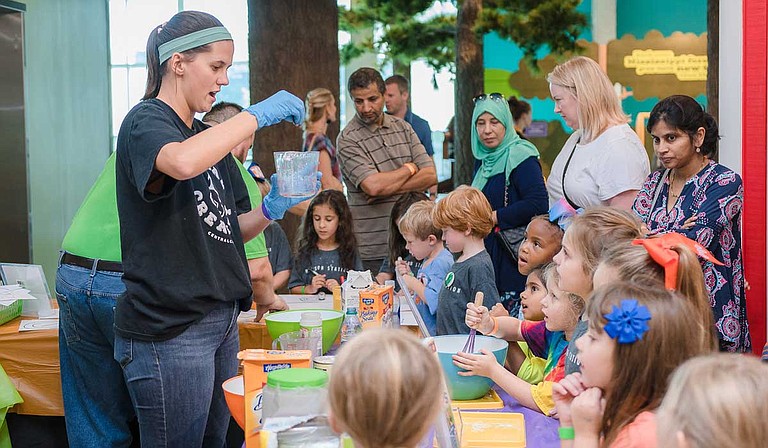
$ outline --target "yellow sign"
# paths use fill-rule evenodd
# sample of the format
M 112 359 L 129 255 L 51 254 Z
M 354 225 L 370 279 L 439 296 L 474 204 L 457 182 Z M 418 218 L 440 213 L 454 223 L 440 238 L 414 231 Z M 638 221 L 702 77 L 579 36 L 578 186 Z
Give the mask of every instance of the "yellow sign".
M 706 81 L 707 77 L 707 65 L 708 61 L 706 55 L 695 55 L 691 54 L 675 55 L 674 51 L 670 50 L 640 50 L 634 49 L 631 55 L 624 56 L 623 63 L 625 68 L 634 68 L 635 72 L 638 76 L 649 75 L 672 74 L 676 76 L 680 81 Z

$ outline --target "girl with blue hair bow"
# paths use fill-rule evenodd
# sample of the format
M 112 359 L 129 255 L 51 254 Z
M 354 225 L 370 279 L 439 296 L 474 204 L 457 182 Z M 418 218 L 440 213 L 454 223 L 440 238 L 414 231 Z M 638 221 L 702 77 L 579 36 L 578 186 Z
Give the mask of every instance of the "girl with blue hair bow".
M 525 288 L 525 276 L 519 273 L 516 258 L 505 249 L 495 234 L 499 231 L 526 226 L 534 216 L 547 213 L 548 206 L 546 189 L 539 159 L 539 153 L 533 144 L 520 138 L 514 128 L 514 123 L 507 102 L 500 93 L 476 96 L 472 122 L 472 149 L 474 157 L 480 162 L 471 185 L 481 190 L 490 202 L 496 227 L 485 240 L 485 246 L 493 262 L 497 286 L 502 302 L 511 315 L 518 317 L 520 302 L 519 295 Z

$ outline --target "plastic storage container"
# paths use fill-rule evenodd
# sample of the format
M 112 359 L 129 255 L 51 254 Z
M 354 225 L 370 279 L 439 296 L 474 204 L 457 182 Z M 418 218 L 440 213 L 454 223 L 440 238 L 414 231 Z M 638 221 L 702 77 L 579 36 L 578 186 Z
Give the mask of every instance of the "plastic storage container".
M 267 382 L 263 392 L 262 420 L 274 417 L 283 417 L 325 414 L 327 392 L 328 374 L 323 370 L 304 368 L 293 368 L 270 372 L 267 376 Z

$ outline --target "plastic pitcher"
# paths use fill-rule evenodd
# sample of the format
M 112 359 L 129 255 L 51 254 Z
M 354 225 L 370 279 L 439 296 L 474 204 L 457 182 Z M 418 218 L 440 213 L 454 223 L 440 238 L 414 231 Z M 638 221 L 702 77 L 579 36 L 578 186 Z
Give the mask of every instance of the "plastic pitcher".
M 317 191 L 318 184 L 316 174 L 318 169 L 319 155 L 317 151 L 300 152 L 294 151 L 287 151 L 285 152 L 274 152 L 274 158 L 280 195 L 287 197 L 304 197 L 314 195 Z
M 293 331 L 283 334 L 273 341 L 272 346 L 272 350 L 312 350 L 317 347 L 321 340 L 321 337 L 315 336 L 303 336 L 301 331 Z

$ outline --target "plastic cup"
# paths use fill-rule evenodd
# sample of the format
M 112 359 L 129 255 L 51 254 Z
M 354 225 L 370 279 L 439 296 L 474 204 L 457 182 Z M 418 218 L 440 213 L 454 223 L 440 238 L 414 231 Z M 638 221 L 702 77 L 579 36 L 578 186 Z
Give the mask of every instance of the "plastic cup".
M 275 152 L 274 157 L 279 191 L 281 196 L 290 197 L 304 197 L 314 195 L 317 191 L 317 182 L 316 173 L 318 169 L 319 159 L 319 153 L 316 151 L 300 152 L 296 151 L 286 151 L 284 152 Z
M 275 350 L 279 349 L 284 350 L 315 350 L 319 345 L 322 339 L 318 336 L 303 336 L 301 331 L 294 331 L 292 332 L 286 333 L 280 336 L 275 340 L 273 340 L 272 349 Z

